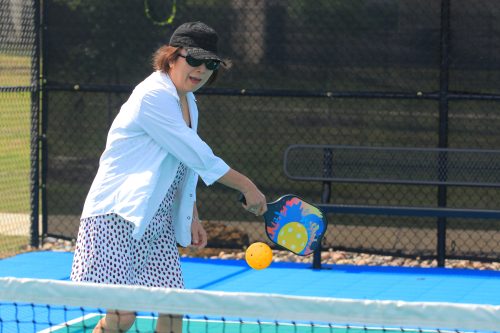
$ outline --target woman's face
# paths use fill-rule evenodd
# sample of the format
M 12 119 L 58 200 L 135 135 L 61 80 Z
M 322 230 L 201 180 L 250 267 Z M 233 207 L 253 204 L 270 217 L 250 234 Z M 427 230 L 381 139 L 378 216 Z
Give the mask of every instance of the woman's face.
M 175 86 L 180 96 L 181 95 L 195 91 L 202 87 L 209 79 L 213 72 L 212 70 L 208 70 L 204 63 L 196 67 L 189 65 L 184 57 L 188 54 L 185 50 L 180 50 L 180 56 L 174 61 L 169 64 L 170 68 L 169 75 Z

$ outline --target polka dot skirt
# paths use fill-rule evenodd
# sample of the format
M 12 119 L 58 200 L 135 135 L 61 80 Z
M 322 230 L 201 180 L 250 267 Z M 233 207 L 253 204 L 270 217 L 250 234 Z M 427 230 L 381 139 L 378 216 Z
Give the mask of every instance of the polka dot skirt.
M 180 183 L 186 175 L 186 167 L 181 163 L 174 181 L 156 213 L 141 239 L 136 239 L 131 236 L 135 225 L 113 213 L 82 219 L 80 224 L 71 273 L 71 280 L 75 281 L 114 284 L 138 285 L 153 287 L 163 287 L 184 288 L 179 254 L 172 224 L 172 203 Z

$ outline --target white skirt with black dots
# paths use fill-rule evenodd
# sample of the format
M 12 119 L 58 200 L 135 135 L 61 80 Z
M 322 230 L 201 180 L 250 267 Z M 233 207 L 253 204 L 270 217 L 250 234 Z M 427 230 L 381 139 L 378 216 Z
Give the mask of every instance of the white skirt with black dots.
M 172 223 L 172 203 L 178 187 L 186 174 L 186 167 L 181 163 L 174 181 L 151 222 L 146 229 L 142 238 L 136 239 L 131 236 L 135 225 L 115 214 L 100 215 L 82 219 L 80 224 L 70 279 L 74 281 L 114 284 L 137 285 L 155 287 L 185 288 L 180 263 L 180 259 Z

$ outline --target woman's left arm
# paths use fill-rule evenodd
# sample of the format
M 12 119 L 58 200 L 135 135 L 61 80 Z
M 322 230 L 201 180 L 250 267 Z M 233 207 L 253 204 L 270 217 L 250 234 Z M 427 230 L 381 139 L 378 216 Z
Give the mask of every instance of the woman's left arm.
M 207 244 L 207 234 L 200 221 L 199 218 L 196 202 L 194 202 L 193 209 L 193 214 L 191 228 L 192 238 L 191 245 L 197 248 L 204 248 Z

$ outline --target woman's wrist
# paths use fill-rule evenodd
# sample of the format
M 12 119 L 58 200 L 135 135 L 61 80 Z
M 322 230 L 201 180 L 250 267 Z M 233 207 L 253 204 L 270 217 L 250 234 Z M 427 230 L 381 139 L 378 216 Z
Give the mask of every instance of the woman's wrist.
M 246 178 L 244 183 L 243 184 L 242 188 L 240 190 L 241 193 L 245 195 L 249 192 L 253 191 L 256 189 L 256 185 L 249 179 L 246 177 L 244 178 Z
M 246 176 L 231 168 L 227 173 L 218 180 L 218 182 L 224 185 L 239 191 L 244 194 L 253 191 L 256 187 L 254 183 Z

